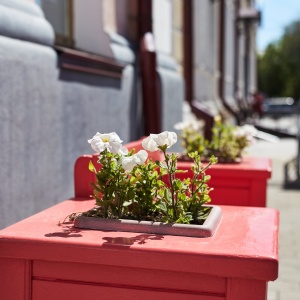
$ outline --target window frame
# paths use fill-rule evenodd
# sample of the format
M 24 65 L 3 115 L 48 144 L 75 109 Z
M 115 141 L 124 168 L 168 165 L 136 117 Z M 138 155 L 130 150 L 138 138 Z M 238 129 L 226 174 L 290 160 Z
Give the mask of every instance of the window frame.
M 55 33 L 55 44 L 61 46 L 69 47 L 72 48 L 74 47 L 73 24 L 74 17 L 73 16 L 73 9 L 74 5 L 73 4 L 73 0 L 66 0 L 67 2 L 67 25 L 68 31 L 66 36 Z

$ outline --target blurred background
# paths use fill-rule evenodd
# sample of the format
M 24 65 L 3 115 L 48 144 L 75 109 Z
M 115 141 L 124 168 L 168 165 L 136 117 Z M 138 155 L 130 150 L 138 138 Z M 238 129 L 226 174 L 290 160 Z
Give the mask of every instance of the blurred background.
M 296 0 L 45 0 L 0 0 L 0 120 L 1 124 L 0 187 L 0 228 L 3 228 L 73 195 L 73 168 L 76 158 L 85 153 L 92 153 L 87 141 L 97 132 L 116 132 L 125 143 L 149 134 L 165 130 L 174 131 L 174 123 L 195 118 L 203 122 L 203 134 L 209 139 L 216 116 L 235 125 L 252 124 L 263 134 L 249 150 L 248 155 L 270 157 L 273 162 L 273 171 L 268 190 L 268 206 L 280 209 L 282 218 L 280 236 L 282 250 L 280 278 L 270 286 L 269 299 L 300 299 L 300 240 L 293 226 L 299 222 L 299 173 L 300 54 L 300 1 Z

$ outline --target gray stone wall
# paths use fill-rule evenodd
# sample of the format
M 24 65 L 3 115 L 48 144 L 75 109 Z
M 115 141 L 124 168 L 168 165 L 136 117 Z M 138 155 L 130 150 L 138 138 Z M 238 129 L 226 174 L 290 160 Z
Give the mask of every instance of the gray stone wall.
M 218 65 L 218 40 L 219 34 L 218 29 L 218 14 L 219 2 L 206 0 L 201 1 L 193 0 L 193 27 L 194 31 L 193 35 L 194 49 L 194 95 L 195 99 L 207 107 L 213 114 L 217 115 L 222 108 L 218 100 L 217 85 L 219 76 Z
M 73 196 L 73 168 L 76 158 L 85 153 L 93 153 L 87 142 L 97 131 L 105 132 L 116 131 L 125 142 L 139 137 L 136 128 L 141 128 L 136 123 L 139 118 L 131 117 L 133 107 L 137 108 L 135 69 L 131 62 L 127 62 L 121 79 L 111 78 L 89 74 L 69 71 L 58 68 L 58 56 L 53 47 L 54 34 L 52 29 L 37 6 L 26 2 L 14 0 L 0 0 L 0 120 L 1 124 L 0 137 L 1 143 L 0 166 L 0 229 L 65 199 Z
M 0 136 L 1 143 L 0 162 L 0 229 L 73 196 L 73 169 L 75 161 L 80 155 L 93 152 L 87 141 L 98 131 L 103 132 L 116 131 L 125 143 L 140 138 L 143 134 L 143 122 L 138 71 L 135 65 L 136 56 L 129 43 L 126 39 L 117 34 L 110 33 L 110 47 L 116 61 L 124 65 L 121 78 L 108 77 L 59 68 L 60 56 L 54 49 L 54 32 L 40 8 L 33 3 L 20 0 L 0 0 L 0 121 L 1 125 Z M 178 72 L 178 65 L 171 59 L 164 58 L 158 62 L 158 71 L 161 90 L 163 130 L 173 130 L 173 125 L 182 119 L 183 83 L 182 77 Z
M 175 124 L 183 120 L 183 110 L 184 88 L 184 84 L 183 79 L 181 75 L 178 71 L 179 67 L 175 60 L 170 56 L 158 53 L 157 58 L 157 71 L 159 83 L 160 96 L 161 100 L 162 127 L 162 131 L 173 131 L 180 135 L 180 131 L 176 130 L 174 127 Z M 177 152 L 181 152 L 182 148 L 179 140 L 170 150 Z

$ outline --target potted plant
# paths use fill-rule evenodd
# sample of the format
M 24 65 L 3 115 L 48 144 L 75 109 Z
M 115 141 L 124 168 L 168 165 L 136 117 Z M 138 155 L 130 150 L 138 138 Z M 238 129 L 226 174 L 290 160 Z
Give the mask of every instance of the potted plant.
M 183 180 L 185 178 L 190 178 L 194 175 L 190 172 L 191 161 L 187 154 L 189 151 L 197 151 L 204 162 L 212 155 L 217 157 L 219 163 L 208 170 L 207 174 L 212 176 L 211 183 L 214 187 L 212 203 L 220 205 L 250 206 L 265 207 L 266 203 L 267 180 L 271 177 L 271 160 L 263 157 L 250 157 L 244 155 L 246 148 L 254 142 L 254 138 L 257 134 L 257 130 L 252 125 L 237 126 L 227 123 L 223 123 L 220 119 L 216 119 L 214 127 L 212 129 L 212 137 L 210 141 L 205 139 L 201 131 L 201 127 L 199 122 L 195 121 L 187 123 L 179 123 L 175 125 L 175 128 L 182 131 L 180 136 L 182 143 L 183 151 L 180 155 L 177 166 L 184 173 L 179 173 L 179 177 Z
M 252 125 L 237 126 L 227 123 L 223 123 L 220 119 L 216 118 L 215 123 L 212 129 L 212 137 L 210 141 L 204 138 L 203 133 L 202 135 L 200 124 L 196 121 L 184 123 L 179 123 L 175 125 L 175 129 L 181 130 L 181 134 L 180 137 L 182 142 L 183 152 L 180 158 L 183 160 L 191 161 L 187 154 L 187 153 L 197 151 L 202 158 L 204 160 L 213 155 L 218 158 L 219 163 L 227 163 L 240 162 L 245 149 L 253 143 L 257 131 Z
M 89 169 L 96 175 L 96 181 L 91 183 L 93 187 L 93 196 L 96 201 L 96 206 L 85 212 L 70 215 L 69 219 L 74 220 L 75 227 L 94 229 L 156 233 L 192 236 L 212 236 L 221 218 L 221 211 L 219 207 L 206 205 L 211 201 L 209 194 L 212 189 L 208 185 L 210 178 L 205 172 L 209 167 L 218 161 L 215 157 L 211 156 L 208 163 L 203 167 L 197 151 L 188 154 L 193 161 L 191 168 L 192 178 L 179 179 L 177 175 L 181 172 L 177 167 L 178 154 L 174 153 L 166 153 L 168 149 L 177 142 L 177 133 L 165 131 L 159 134 L 151 134 L 141 142 L 144 149 L 135 153 L 134 150 L 129 151 L 122 145 L 122 141 L 116 133 L 103 134 L 97 133 L 89 142 L 94 150 L 99 154 L 98 161 L 100 168 L 96 168 L 90 160 Z M 161 151 L 164 157 L 163 161 L 153 161 L 148 159 L 148 152 L 154 152 Z

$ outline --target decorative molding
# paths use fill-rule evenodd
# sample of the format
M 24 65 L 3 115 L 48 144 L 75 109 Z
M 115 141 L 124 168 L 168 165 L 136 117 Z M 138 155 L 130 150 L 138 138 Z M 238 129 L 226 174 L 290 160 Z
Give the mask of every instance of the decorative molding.
M 59 56 L 59 68 L 65 69 L 97 75 L 116 78 L 121 78 L 123 69 L 124 69 L 125 65 L 115 61 L 115 60 L 97 55 L 77 50 L 56 46 L 54 47 L 57 52 Z
M 30 2 L 20 1 L 0 0 L 0 36 L 4 36 L 18 40 L 26 41 L 38 44 L 47 46 L 52 47 L 54 42 L 54 32 L 52 27 L 49 22 L 45 19 L 43 14 L 39 7 L 35 4 Z

